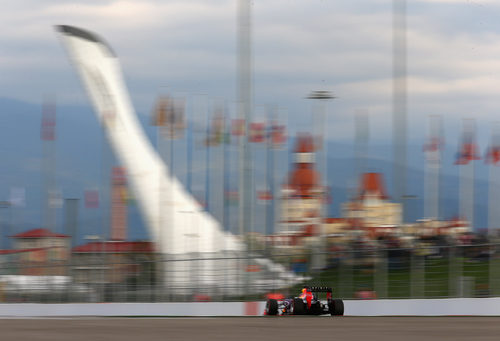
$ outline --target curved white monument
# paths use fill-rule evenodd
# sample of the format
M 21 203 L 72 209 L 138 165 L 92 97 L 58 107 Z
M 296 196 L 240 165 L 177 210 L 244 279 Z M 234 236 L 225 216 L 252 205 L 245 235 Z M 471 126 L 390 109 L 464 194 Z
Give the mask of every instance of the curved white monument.
M 127 171 L 127 176 L 152 239 L 157 243 L 160 252 L 167 256 L 169 260 L 183 258 L 188 256 L 213 259 L 227 254 L 239 255 L 246 248 L 234 235 L 224 232 L 218 222 L 198 204 L 177 179 L 169 174 L 169 169 L 154 149 L 145 135 L 137 118 L 123 80 L 118 59 L 108 44 L 95 34 L 75 27 L 62 25 L 56 27 L 63 41 L 89 95 L 98 118 L 104 127 L 109 141 L 118 159 Z M 167 262 L 165 284 L 171 288 L 183 288 L 193 281 L 205 287 L 221 284 L 221 274 L 232 277 L 223 281 L 232 286 L 237 278 L 242 278 L 237 262 L 225 260 L 202 260 L 195 271 L 184 262 Z M 283 268 L 261 258 L 260 263 L 270 267 L 275 274 L 280 273 L 282 279 L 290 279 L 294 277 Z

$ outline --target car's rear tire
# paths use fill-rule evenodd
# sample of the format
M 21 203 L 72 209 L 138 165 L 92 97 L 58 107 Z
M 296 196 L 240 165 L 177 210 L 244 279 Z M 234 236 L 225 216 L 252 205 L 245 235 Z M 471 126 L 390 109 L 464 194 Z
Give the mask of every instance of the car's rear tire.
M 323 314 L 323 309 L 321 304 L 318 300 L 317 302 L 313 303 L 310 308 L 310 313 L 312 313 L 314 315 L 319 315 Z
M 302 299 L 298 298 L 295 298 L 293 301 L 293 315 L 304 315 L 306 312 L 306 308 L 304 303 Z
M 329 311 L 332 317 L 333 316 L 343 316 L 344 314 L 344 305 L 342 300 L 340 299 L 333 299 L 328 302 L 329 307 Z
M 266 304 L 266 315 L 270 315 L 273 316 L 278 314 L 278 304 L 277 300 L 273 299 L 269 299 Z

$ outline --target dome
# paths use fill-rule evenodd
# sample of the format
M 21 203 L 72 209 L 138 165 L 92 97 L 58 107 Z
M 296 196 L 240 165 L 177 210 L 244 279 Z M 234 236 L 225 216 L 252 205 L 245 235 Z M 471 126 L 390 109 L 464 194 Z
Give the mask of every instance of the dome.
M 310 192 L 315 188 L 319 186 L 320 178 L 319 173 L 315 170 L 311 168 L 299 168 L 292 171 L 289 178 L 289 186 L 300 195 L 306 195 L 311 194 Z

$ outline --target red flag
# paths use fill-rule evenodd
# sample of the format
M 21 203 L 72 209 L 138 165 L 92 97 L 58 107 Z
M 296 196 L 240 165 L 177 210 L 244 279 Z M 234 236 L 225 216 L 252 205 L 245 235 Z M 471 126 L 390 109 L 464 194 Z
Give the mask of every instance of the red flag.
M 85 200 L 85 207 L 88 208 L 98 208 L 99 206 L 99 192 L 96 190 L 88 190 L 84 192 Z
M 264 134 L 265 128 L 265 124 L 263 123 L 251 123 L 250 127 L 250 131 L 249 142 L 258 143 L 264 142 L 265 138 Z
M 268 190 L 257 191 L 259 201 L 260 200 L 266 200 L 264 201 L 271 200 L 273 199 L 273 197 L 272 193 Z
M 471 161 L 478 160 L 480 160 L 480 157 L 477 151 L 477 146 L 473 143 L 465 143 L 463 144 L 462 144 L 461 148 L 457 155 L 455 163 L 457 165 L 463 165 L 467 164 Z
M 285 130 L 285 126 L 284 125 L 280 125 L 276 123 L 272 123 L 269 134 L 268 138 L 270 138 L 271 143 L 273 147 L 278 147 L 284 144 L 286 140 Z
M 471 161 L 480 160 L 480 158 L 477 147 L 474 140 L 474 134 L 470 132 L 464 134 L 461 145 L 459 151 L 456 156 L 455 165 L 463 165 L 467 164 Z
M 424 144 L 423 149 L 424 152 L 435 152 L 441 149 L 443 143 L 441 139 L 437 137 L 432 137 L 428 142 Z
M 500 146 L 490 146 L 487 151 L 485 157 L 485 163 L 490 164 L 497 165 L 500 161 Z

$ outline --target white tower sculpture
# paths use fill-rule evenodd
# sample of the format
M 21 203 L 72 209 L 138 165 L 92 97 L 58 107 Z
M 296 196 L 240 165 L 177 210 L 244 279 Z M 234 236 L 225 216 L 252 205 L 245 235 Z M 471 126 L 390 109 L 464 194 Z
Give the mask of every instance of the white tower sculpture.
M 107 137 L 116 156 L 127 171 L 127 176 L 152 239 L 157 243 L 160 252 L 167 257 L 164 280 L 165 285 L 172 291 L 182 293 L 193 281 L 205 288 L 215 288 L 219 292 L 229 285 L 235 289 L 237 278 L 243 278 L 237 261 L 229 261 L 223 256 L 240 254 L 247 248 L 235 236 L 224 231 L 214 217 L 207 213 L 185 189 L 178 179 L 169 175 L 169 169 L 153 148 L 140 126 L 123 80 L 118 58 L 107 43 L 95 34 L 76 27 L 62 25 L 56 27 L 88 93 L 98 119 L 104 127 Z M 283 268 L 264 259 L 256 260 L 281 274 L 282 279 L 290 280 L 294 277 Z M 184 262 L 172 261 L 188 257 L 199 259 L 195 272 Z M 216 272 L 225 276 L 214 276 Z

